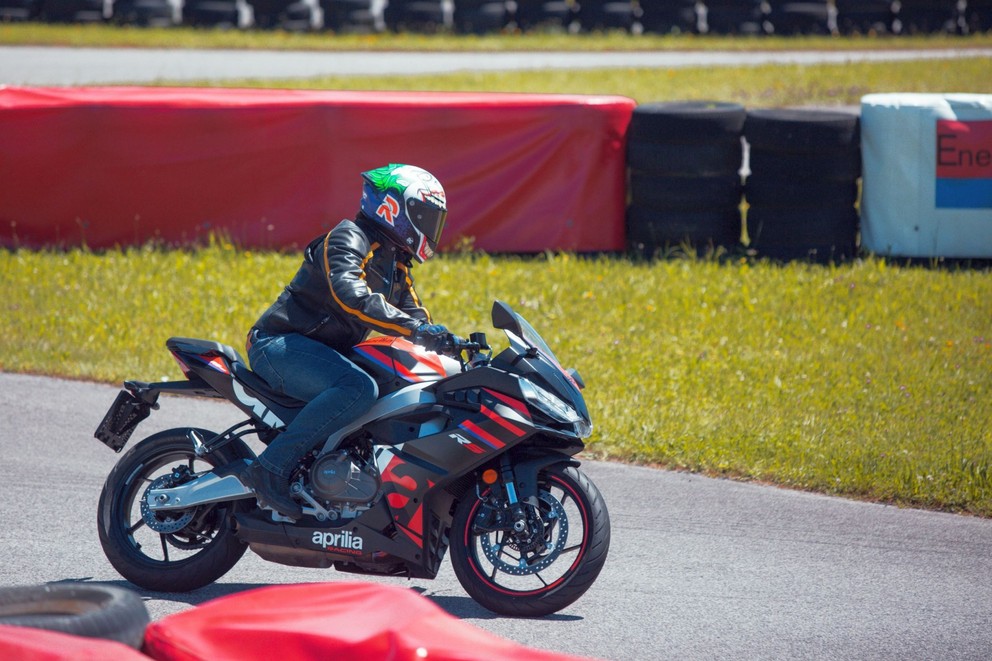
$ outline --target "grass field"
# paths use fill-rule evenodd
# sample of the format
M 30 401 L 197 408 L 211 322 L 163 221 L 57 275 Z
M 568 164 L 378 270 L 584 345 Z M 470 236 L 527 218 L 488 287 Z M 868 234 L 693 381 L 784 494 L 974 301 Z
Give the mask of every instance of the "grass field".
M 896 264 L 873 258 L 837 266 L 781 265 L 750 260 L 671 259 L 645 263 L 617 257 L 582 259 L 567 255 L 524 257 L 446 254 L 417 270 L 421 292 L 438 319 L 460 334 L 489 329 L 488 310 L 493 298 L 506 299 L 543 332 L 564 362 L 582 371 L 596 428 L 590 456 L 706 472 L 855 497 L 992 516 L 992 275 L 987 269 Z M 0 369 L 101 380 L 179 378 L 178 370 L 163 345 L 169 335 L 201 336 L 240 347 L 247 329 L 296 269 L 298 256 L 243 251 L 218 240 L 199 249 L 169 250 L 148 247 L 95 254 L 87 251 L 0 251 Z M 623 94 L 642 102 L 710 98 L 758 106 L 856 103 L 866 92 L 992 92 L 989 57 L 959 61 L 650 71 L 530 73 L 280 81 L 236 81 L 238 85 L 354 89 L 432 89 Z M 496 37 L 489 39 L 219 33 L 185 30 L 157 32 L 127 29 L 0 25 L 0 43 L 271 48 L 292 47 L 479 49 L 765 48 L 988 47 L 991 38 L 748 40 L 681 38 L 632 39 L 621 35 Z

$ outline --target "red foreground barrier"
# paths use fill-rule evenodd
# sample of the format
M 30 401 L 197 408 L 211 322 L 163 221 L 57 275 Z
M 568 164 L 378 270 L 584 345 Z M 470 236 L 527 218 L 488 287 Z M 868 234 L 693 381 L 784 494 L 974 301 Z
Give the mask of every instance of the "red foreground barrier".
M 218 599 L 151 624 L 146 631 L 144 652 L 158 661 L 230 660 L 247 661 L 287 661 L 305 659 L 328 659 L 410 661 L 425 659 L 432 661 L 578 661 L 578 658 L 534 649 L 505 640 L 452 617 L 435 604 L 406 588 L 356 582 L 338 582 L 262 588 Z
M 144 630 L 144 642 L 141 652 L 115 641 L 19 626 L 0 626 L 0 658 L 22 661 L 226 661 L 296 661 L 338 659 L 358 661 L 582 661 L 577 657 L 544 651 L 505 640 L 451 616 L 429 600 L 406 588 L 363 582 L 334 582 L 266 587 L 220 598 L 149 624 Z M 121 623 L 122 613 L 106 611 L 85 614 L 91 628 L 95 625 L 94 615 L 99 615 L 101 629 L 114 634 L 114 625 Z
M 148 661 L 148 657 L 124 644 L 109 640 L 81 637 L 59 632 L 16 626 L 0 625 L 0 659 L 22 661 Z
M 415 163 L 437 175 L 448 192 L 449 224 L 441 248 L 469 239 L 475 248 L 493 252 L 604 251 L 624 249 L 625 135 L 635 103 L 626 97 L 506 94 L 362 92 L 117 87 L 97 88 L 0 88 L 0 246 L 71 246 L 84 244 L 94 249 L 147 242 L 189 243 L 219 231 L 245 247 L 284 248 L 301 245 L 357 211 L 362 171 L 391 162 Z

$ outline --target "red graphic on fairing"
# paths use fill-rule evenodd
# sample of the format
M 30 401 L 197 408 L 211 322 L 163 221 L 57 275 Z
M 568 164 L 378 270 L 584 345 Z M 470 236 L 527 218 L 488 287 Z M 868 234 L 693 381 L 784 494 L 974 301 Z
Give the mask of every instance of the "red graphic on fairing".
M 380 470 L 387 501 L 393 514 L 393 520 L 398 530 L 402 532 L 419 547 L 423 548 L 423 504 L 418 498 L 418 492 L 427 490 L 418 488 L 418 480 L 409 473 L 413 467 L 388 450 L 384 450 L 376 459 Z M 433 487 L 433 483 L 428 479 L 427 488 Z M 416 505 L 412 512 L 410 507 Z
M 383 368 L 393 372 L 408 383 L 417 383 L 425 381 L 434 381 L 446 376 L 446 371 L 441 359 L 437 354 L 429 352 L 403 338 L 379 337 L 365 341 L 355 347 L 355 352 Z
M 518 426 L 496 411 L 484 405 L 480 405 L 480 412 L 485 419 L 475 421 L 467 419 L 459 424 L 459 428 L 466 432 L 489 448 L 498 450 L 510 443 L 526 435 L 527 431 Z M 523 404 L 512 399 L 499 395 L 499 399 L 508 401 L 523 407 Z M 492 391 L 485 389 L 487 393 L 496 394 Z M 522 411 L 526 413 L 525 406 Z
M 197 360 L 213 370 L 226 375 L 232 374 L 227 361 L 224 357 L 210 353 L 207 354 L 184 354 L 191 358 Z M 173 357 L 179 364 L 184 374 L 188 374 L 188 368 L 181 357 L 173 352 Z
M 483 388 L 483 391 L 505 405 L 512 409 L 528 422 L 531 422 L 531 417 L 525 404 L 518 400 L 488 388 Z

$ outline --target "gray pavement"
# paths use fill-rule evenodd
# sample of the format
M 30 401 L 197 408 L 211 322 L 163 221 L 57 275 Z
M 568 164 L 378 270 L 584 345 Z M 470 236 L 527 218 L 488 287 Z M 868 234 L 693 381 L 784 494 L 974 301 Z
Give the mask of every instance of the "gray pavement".
M 919 51 L 803 51 L 733 52 L 511 52 L 489 53 L 465 52 L 321 52 L 165 49 L 63 48 L 16 46 L 0 46 L 0 85 L 69 86 L 173 81 L 243 79 L 247 78 L 276 79 L 306 78 L 331 75 L 368 76 L 395 74 L 437 74 L 461 71 L 478 71 L 625 68 L 633 67 L 670 68 L 781 64 L 842 63 L 856 61 L 896 61 L 974 57 L 992 57 L 992 49 L 954 49 Z
M 536 620 L 498 617 L 476 605 L 461 589 L 447 560 L 437 580 L 374 579 L 391 585 L 410 587 L 460 619 L 510 640 L 563 653 L 615 660 L 700 659 L 927 660 L 989 659 L 992 646 L 992 520 L 891 507 L 662 470 L 589 461 L 582 468 L 602 490 L 612 518 L 613 537 L 609 559 L 599 579 L 579 601 L 556 615 Z M 96 532 L 96 503 L 105 477 L 119 457 L 91 436 L 118 391 L 117 387 L 0 372 L 0 498 L 3 526 L 0 538 L 0 585 L 22 585 L 56 581 L 92 581 L 127 586 L 103 556 Z M 211 599 L 270 584 L 358 580 L 363 578 L 327 570 L 294 568 L 267 563 L 249 552 L 233 570 L 213 585 L 193 593 L 170 594 L 139 591 L 155 620 Z M 233 406 L 218 401 L 169 397 L 136 432 L 130 444 L 162 428 L 192 425 L 221 430 L 241 417 Z M 159 375 L 135 374 L 134 378 L 153 379 Z

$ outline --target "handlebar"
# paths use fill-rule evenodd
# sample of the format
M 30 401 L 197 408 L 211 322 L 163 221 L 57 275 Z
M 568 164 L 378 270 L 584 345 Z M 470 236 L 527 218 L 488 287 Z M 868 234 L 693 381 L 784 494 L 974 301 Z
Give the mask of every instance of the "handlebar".
M 440 351 L 442 353 L 454 357 L 460 358 L 463 352 L 468 352 L 474 354 L 484 350 L 489 350 L 490 348 L 486 341 L 485 333 L 472 333 L 468 340 L 456 336 L 450 333 Z

